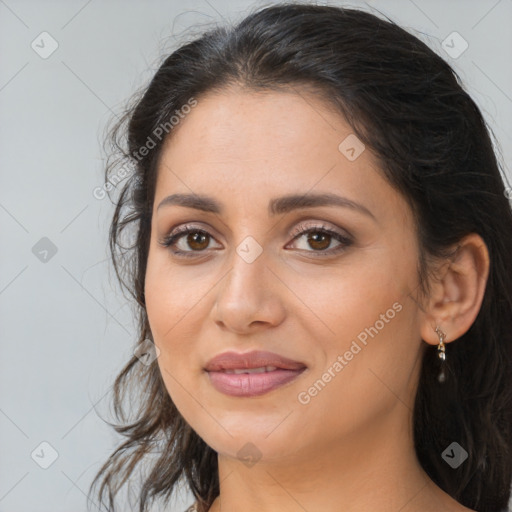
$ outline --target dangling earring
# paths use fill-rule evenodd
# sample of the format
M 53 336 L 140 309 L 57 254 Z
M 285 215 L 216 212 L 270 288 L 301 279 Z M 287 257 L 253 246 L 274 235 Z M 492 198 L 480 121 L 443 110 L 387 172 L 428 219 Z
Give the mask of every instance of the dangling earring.
M 446 335 L 437 325 L 435 330 L 438 335 L 439 339 L 439 343 L 437 349 L 438 356 L 441 361 L 441 370 L 438 376 L 438 381 L 441 383 L 446 380 L 445 369 L 445 363 L 446 357 L 444 340 L 446 339 Z

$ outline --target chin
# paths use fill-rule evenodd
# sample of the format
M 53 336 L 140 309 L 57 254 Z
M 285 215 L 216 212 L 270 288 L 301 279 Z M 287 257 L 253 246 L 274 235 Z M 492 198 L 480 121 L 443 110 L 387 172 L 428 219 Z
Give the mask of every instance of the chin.
M 295 444 L 291 444 L 289 440 L 296 440 L 301 439 L 300 430 L 293 432 L 280 426 L 276 429 L 280 422 L 275 422 L 271 425 L 262 428 L 260 424 L 245 420 L 237 423 L 233 421 L 227 425 L 223 423 L 214 430 L 195 429 L 198 435 L 214 450 L 220 455 L 245 461 L 246 457 L 252 460 L 271 461 L 286 458 L 296 453 L 300 447 Z

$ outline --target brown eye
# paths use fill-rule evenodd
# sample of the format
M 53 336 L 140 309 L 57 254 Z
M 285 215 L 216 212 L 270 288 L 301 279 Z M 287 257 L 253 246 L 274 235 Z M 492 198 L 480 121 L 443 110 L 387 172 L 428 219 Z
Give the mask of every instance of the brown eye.
M 295 248 L 311 253 L 314 257 L 329 256 L 339 253 L 347 249 L 354 242 L 351 238 L 325 226 L 317 226 L 307 227 L 303 225 L 299 225 L 290 235 L 296 243 Z M 337 245 L 329 249 L 333 241 L 337 243 Z
M 204 232 L 197 231 L 193 232 L 189 232 L 186 238 L 186 244 L 194 250 L 202 250 L 208 247 L 209 243 L 209 235 Z
M 177 256 L 190 257 L 198 256 L 202 253 L 206 253 L 211 241 L 214 239 L 211 234 L 204 230 L 193 226 L 186 225 L 178 228 L 163 239 L 160 243 L 165 247 L 169 248 L 170 251 Z
M 308 235 L 307 240 L 311 247 L 317 250 L 324 250 L 328 248 L 331 242 L 332 236 L 324 232 L 317 231 L 315 232 L 310 232 Z

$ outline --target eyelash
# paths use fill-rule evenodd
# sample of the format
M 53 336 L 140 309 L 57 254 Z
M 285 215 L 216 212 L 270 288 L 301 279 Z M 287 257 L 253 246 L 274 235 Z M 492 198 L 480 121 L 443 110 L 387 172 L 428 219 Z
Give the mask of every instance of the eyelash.
M 317 251 L 313 250 L 305 252 L 317 253 L 313 257 L 325 257 L 335 255 L 344 251 L 353 243 L 352 239 L 326 227 L 323 223 L 321 226 L 315 226 L 307 228 L 303 225 L 300 225 L 289 233 L 289 236 L 292 237 L 292 241 L 307 233 L 318 233 L 330 236 L 340 242 L 340 245 L 333 249 Z M 184 251 L 177 249 L 172 249 L 176 242 L 185 235 L 192 233 L 200 233 L 213 238 L 213 236 L 205 230 L 189 225 L 184 225 L 179 227 L 172 233 L 164 237 L 160 244 L 168 249 L 175 255 L 179 257 L 190 258 L 197 257 L 198 253 L 202 253 L 206 250 L 198 251 Z

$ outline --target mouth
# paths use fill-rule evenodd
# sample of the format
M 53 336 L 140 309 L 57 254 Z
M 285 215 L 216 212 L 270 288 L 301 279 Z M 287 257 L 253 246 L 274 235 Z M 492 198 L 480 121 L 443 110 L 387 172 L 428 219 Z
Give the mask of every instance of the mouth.
M 231 374 L 242 374 L 246 373 L 250 374 L 259 373 L 263 373 L 272 372 L 278 369 L 276 366 L 264 366 L 266 367 L 249 368 L 245 368 L 229 369 L 219 370 L 224 373 Z
M 209 381 L 216 390 L 227 395 L 241 397 L 247 397 L 263 395 L 294 380 L 308 368 L 305 364 L 270 352 L 254 351 L 249 353 L 241 354 L 233 352 L 226 352 L 214 358 L 206 365 L 205 369 L 208 374 Z

